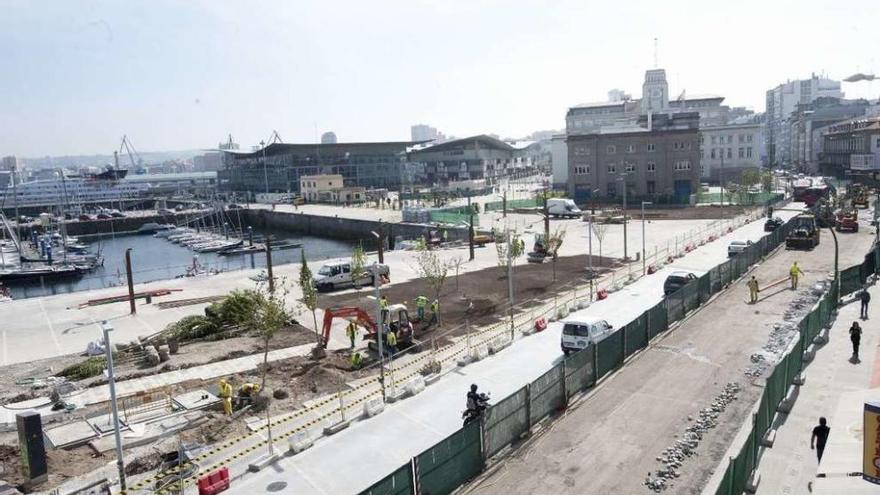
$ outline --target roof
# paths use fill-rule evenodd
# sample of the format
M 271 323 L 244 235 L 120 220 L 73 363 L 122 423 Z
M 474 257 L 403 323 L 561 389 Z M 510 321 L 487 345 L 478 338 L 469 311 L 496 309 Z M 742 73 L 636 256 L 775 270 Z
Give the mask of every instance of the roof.
M 265 152 L 266 155 L 273 155 L 282 154 L 290 152 L 311 152 L 332 149 L 341 149 L 373 146 L 378 147 L 383 146 L 400 148 L 402 153 L 406 148 L 421 142 L 405 141 L 391 141 L 389 142 L 349 142 L 327 143 L 273 143 L 268 145 L 264 148 L 250 151 L 217 149 L 211 151 L 218 151 L 234 155 L 249 157 L 259 157 Z
M 208 180 L 217 178 L 217 171 L 206 171 L 204 172 L 193 172 L 171 173 L 149 174 L 130 174 L 123 180 L 129 182 L 153 182 L 174 181 L 197 180 Z
M 621 106 L 625 105 L 626 101 L 618 101 L 614 102 L 608 101 L 603 102 L 592 102 L 579 104 L 570 108 L 591 108 L 610 107 Z
M 423 153 L 452 150 L 458 149 L 466 145 L 471 142 L 477 142 L 487 147 L 508 151 L 512 151 L 518 149 L 505 142 L 491 136 L 483 134 L 457 139 L 427 146 L 424 148 L 414 151 L 415 154 Z

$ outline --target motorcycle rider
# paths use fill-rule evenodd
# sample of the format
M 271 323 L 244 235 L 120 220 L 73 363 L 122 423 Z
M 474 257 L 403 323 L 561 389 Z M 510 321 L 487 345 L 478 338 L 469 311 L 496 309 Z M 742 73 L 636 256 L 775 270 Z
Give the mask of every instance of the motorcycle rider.
M 463 415 L 465 418 L 465 424 L 480 417 L 487 406 L 489 398 L 486 394 L 478 393 L 478 388 L 476 384 L 472 384 L 470 390 L 467 394 L 466 410 Z

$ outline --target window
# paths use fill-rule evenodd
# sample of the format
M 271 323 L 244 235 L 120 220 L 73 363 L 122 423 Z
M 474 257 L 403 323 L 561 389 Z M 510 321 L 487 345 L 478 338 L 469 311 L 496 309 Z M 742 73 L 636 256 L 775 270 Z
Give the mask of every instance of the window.
M 609 163 L 607 166 L 607 172 L 610 174 L 615 174 L 616 172 L 616 164 L 614 163 Z
M 687 171 L 691 169 L 691 166 L 690 161 L 684 160 L 682 161 L 676 161 L 674 165 L 674 170 L 677 171 Z
M 711 159 L 716 159 L 716 149 L 714 148 L 712 148 L 710 153 Z
M 727 158 L 732 158 L 732 148 L 727 148 Z
M 749 143 L 751 143 L 753 139 L 753 136 L 750 134 L 746 136 L 746 141 Z
M 577 165 L 574 167 L 575 175 L 586 175 L 590 173 L 590 169 L 589 165 Z
M 614 182 L 608 182 L 607 185 L 606 190 L 607 192 L 607 196 L 612 197 L 616 196 L 616 183 Z
M 616 146 L 614 145 L 608 145 L 606 148 L 606 153 L 609 154 L 615 154 L 616 152 Z
M 629 162 L 625 163 L 625 172 L 627 173 L 631 173 L 635 172 L 635 169 L 636 167 L 634 163 L 627 163 Z
M 738 149 L 738 158 L 744 158 L 744 148 L 740 147 Z
M 743 144 L 745 136 L 743 134 L 739 134 L 738 137 L 738 142 Z
M 581 156 L 585 154 L 586 148 L 582 147 L 575 147 L 574 152 L 575 155 L 577 156 Z
M 747 158 L 752 158 L 752 147 L 747 147 L 746 150 L 746 154 Z
M 656 168 L 656 166 L 655 162 L 648 162 L 646 168 L 647 172 L 655 172 Z
M 627 147 L 627 153 L 633 153 L 637 150 L 636 149 L 635 145 L 631 144 L 630 143 Z
M 647 194 L 655 194 L 656 188 L 656 186 L 655 181 L 648 181 L 646 182 L 647 190 Z
M 712 137 L 711 135 L 711 144 L 716 144 L 717 138 L 717 137 L 713 135 Z
M 673 148 L 674 150 L 678 150 L 679 148 L 679 142 L 674 142 L 673 144 Z
M 653 143 L 648 143 L 646 146 L 646 150 L 649 152 L 654 152 L 655 150 L 655 144 Z M 878 146 L 880 146 L 880 143 L 878 143 Z
M 733 136 L 732 135 L 728 135 L 727 138 L 727 142 L 728 144 L 732 144 L 733 140 Z

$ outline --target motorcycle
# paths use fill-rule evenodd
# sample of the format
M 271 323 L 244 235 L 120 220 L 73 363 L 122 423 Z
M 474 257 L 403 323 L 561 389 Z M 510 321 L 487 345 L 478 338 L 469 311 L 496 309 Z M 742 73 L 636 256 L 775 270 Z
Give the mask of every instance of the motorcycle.
M 463 426 L 465 426 L 472 422 L 481 418 L 484 410 L 488 407 L 488 403 L 490 399 L 489 395 L 484 393 L 477 394 L 476 403 L 476 408 L 472 408 L 468 407 L 462 414 Z

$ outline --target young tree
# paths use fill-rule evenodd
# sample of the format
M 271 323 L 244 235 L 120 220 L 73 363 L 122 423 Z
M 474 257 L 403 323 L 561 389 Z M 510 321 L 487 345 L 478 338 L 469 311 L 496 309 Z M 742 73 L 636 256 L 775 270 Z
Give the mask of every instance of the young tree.
M 460 291 L 459 290 L 459 276 L 460 268 L 465 258 L 459 256 L 450 261 L 452 267 L 453 265 L 455 269 L 455 276 L 456 292 Z
M 286 283 L 282 280 L 278 287 L 273 291 L 269 291 L 267 286 L 263 284 L 258 284 L 256 300 L 248 324 L 250 330 L 260 336 L 263 341 L 264 358 L 262 366 L 260 392 L 265 389 L 266 376 L 268 369 L 268 358 L 269 346 L 272 339 L 281 329 L 288 325 L 292 317 L 291 312 L 287 307 L 286 297 L 289 292 Z
M 506 231 L 497 228 L 493 230 L 493 234 L 495 241 L 496 252 L 498 257 L 497 265 L 502 278 L 506 276 L 508 271 L 508 250 L 510 251 L 509 256 L 511 263 L 515 263 L 516 258 L 522 256 L 525 252 L 525 244 L 518 233 L 511 231 L 509 245 Z
M 599 248 L 600 266 L 604 266 L 604 261 L 602 257 L 602 245 L 604 238 L 607 234 L 608 226 L 607 224 L 601 223 L 592 222 L 593 233 L 596 237 L 599 243 Z
M 440 302 L 440 294 L 447 277 L 451 263 L 445 261 L 441 259 L 437 252 L 427 249 L 424 243 L 417 244 L 416 267 L 419 276 L 425 280 L 434 293 L 434 299 Z M 439 310 L 437 316 L 438 326 L 440 323 Z
M 744 202 L 743 200 L 747 197 L 752 187 L 761 183 L 762 179 L 760 170 L 755 169 L 747 169 L 742 172 L 741 177 L 741 183 L 742 189 L 740 193 L 741 197 L 740 203 Z
M 301 252 L 301 266 L 299 282 L 302 292 L 302 302 L 306 308 L 310 310 L 312 314 L 315 333 L 316 337 L 316 341 L 320 342 L 319 332 L 316 317 L 316 312 L 318 301 L 318 293 L 315 285 L 313 276 L 306 259 L 304 249 Z
M 558 257 L 558 252 L 562 244 L 566 234 L 566 230 L 558 227 L 547 240 L 547 251 L 552 256 L 553 272 L 553 281 L 556 282 L 556 264 Z
M 360 280 L 366 273 L 365 267 L 366 265 L 366 256 L 364 252 L 362 244 L 358 243 L 353 249 L 350 266 L 351 266 L 351 275 L 353 284 L 356 289 L 360 289 Z

